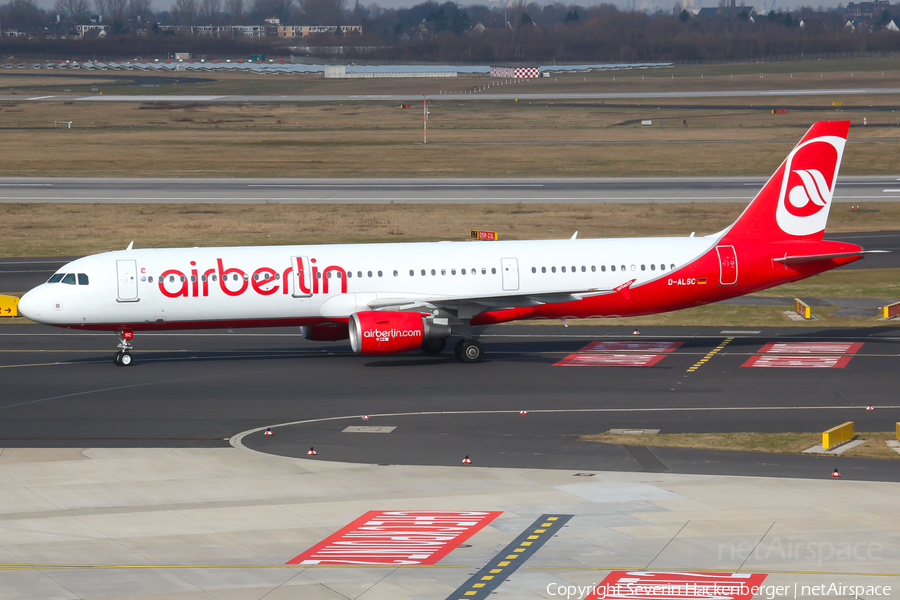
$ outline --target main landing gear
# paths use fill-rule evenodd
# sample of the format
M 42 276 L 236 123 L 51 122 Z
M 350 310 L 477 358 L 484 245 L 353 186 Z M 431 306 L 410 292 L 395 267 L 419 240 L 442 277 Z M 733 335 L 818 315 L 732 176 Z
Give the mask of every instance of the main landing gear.
M 132 365 L 132 357 L 130 352 L 133 348 L 132 341 L 134 336 L 132 331 L 119 331 L 118 334 L 119 341 L 118 348 L 121 350 L 115 355 L 114 362 L 117 366 L 122 366 L 126 367 Z
M 484 352 L 483 346 L 477 341 L 473 339 L 463 339 L 458 342 L 455 347 L 455 352 L 456 356 L 461 362 L 468 363 L 475 363 L 480 362 L 483 356 Z
M 456 345 L 454 351 L 458 360 L 465 363 L 473 363 L 480 362 L 484 353 L 483 346 L 478 342 L 472 339 L 462 339 Z M 440 354 L 446 348 L 446 339 L 428 340 L 422 344 L 422 351 L 427 354 L 434 355 Z

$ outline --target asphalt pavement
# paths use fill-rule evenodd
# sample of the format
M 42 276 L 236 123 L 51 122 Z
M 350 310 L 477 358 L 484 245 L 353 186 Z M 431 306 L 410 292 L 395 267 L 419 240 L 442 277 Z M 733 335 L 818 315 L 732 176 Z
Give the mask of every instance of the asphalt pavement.
M 279 179 L 127 178 L 26 178 L 0 177 L 0 203 L 41 202 L 64 203 L 234 203 L 238 204 L 271 203 L 381 204 L 400 203 L 577 203 L 722 202 L 749 203 L 765 183 L 765 177 L 589 178 L 356 179 Z M 892 202 L 900 200 L 900 175 L 894 176 L 840 176 L 833 200 L 838 204 L 851 203 Z M 796 141 L 786 141 L 786 149 L 791 148 Z
M 302 456 L 313 446 L 327 460 L 389 464 L 454 465 L 468 454 L 479 466 L 587 469 L 808 477 L 838 460 L 852 478 L 900 481 L 900 472 L 892 461 L 667 449 L 644 450 L 579 441 L 576 436 L 621 428 L 652 428 L 665 433 L 821 431 L 852 419 L 858 431 L 891 430 L 900 417 L 894 372 L 900 353 L 900 331 L 893 327 L 837 330 L 781 329 L 730 331 L 719 328 L 651 328 L 636 336 L 625 327 L 498 326 L 482 331 L 487 360 L 474 366 L 457 362 L 449 351 L 437 358 L 416 353 L 386 357 L 361 357 L 351 353 L 347 342 L 321 343 L 304 340 L 296 329 L 137 334 L 132 368 L 114 366 L 115 335 L 75 332 L 34 325 L 8 325 L 0 329 L 0 371 L 4 380 L 0 412 L 0 447 L 224 447 L 238 434 L 257 429 L 242 439 L 247 446 L 276 454 Z M 838 368 L 754 368 L 747 365 L 769 342 L 807 341 L 861 344 Z M 637 340 L 677 344 L 652 366 L 554 366 L 592 342 Z M 343 432 L 348 426 L 397 427 L 389 433 Z M 717 346 L 730 337 L 725 349 L 703 360 Z M 276 436 L 263 437 L 263 428 L 274 427 Z

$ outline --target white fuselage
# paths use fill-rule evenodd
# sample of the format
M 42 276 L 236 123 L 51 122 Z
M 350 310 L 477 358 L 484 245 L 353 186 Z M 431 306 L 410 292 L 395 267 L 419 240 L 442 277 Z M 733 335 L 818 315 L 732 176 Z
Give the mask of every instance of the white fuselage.
M 483 242 L 458 242 L 160 249 L 115 251 L 82 258 L 66 265 L 58 273 L 85 274 L 88 284 L 46 283 L 28 293 L 20 306 L 31 318 L 50 325 L 87 326 L 100 324 L 183 323 L 212 326 L 219 322 L 312 319 L 345 319 L 357 311 L 368 310 L 373 301 L 388 299 L 503 297 L 577 290 L 610 290 L 634 279 L 633 288 L 667 276 L 713 248 L 718 236 L 699 238 L 658 238 Z

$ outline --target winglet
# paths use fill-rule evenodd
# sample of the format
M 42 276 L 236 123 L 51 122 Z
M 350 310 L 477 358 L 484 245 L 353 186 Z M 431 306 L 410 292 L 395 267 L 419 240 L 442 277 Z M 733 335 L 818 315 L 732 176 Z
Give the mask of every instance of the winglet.
M 637 280 L 633 279 L 614 288 L 614 290 L 622 295 L 626 300 L 630 300 L 630 288 L 632 284 Z
M 134 241 L 131 241 L 125 250 L 128 251 L 128 250 L 132 250 L 133 248 Z

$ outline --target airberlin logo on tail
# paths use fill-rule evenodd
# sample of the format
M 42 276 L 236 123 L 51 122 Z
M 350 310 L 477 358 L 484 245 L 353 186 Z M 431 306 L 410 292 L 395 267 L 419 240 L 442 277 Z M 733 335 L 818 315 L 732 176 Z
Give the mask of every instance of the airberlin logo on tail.
M 801 144 L 789 155 L 784 164 L 783 177 L 776 213 L 776 219 L 779 226 L 784 232 L 791 235 L 802 236 L 814 234 L 824 230 L 827 220 L 845 141 L 842 137 L 823 136 Z

